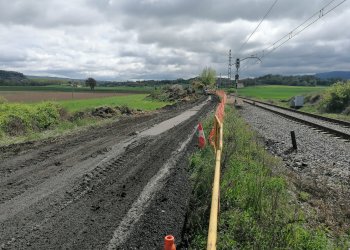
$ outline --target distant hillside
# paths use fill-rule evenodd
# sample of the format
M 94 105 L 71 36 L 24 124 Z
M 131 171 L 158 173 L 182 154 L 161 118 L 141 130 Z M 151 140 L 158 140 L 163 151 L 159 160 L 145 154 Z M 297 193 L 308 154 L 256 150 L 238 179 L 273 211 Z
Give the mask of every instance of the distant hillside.
M 0 86 L 39 86 L 56 85 L 69 84 L 70 79 L 66 78 L 52 77 L 30 76 L 26 76 L 22 73 L 11 71 L 0 70 Z M 82 82 L 82 80 L 79 81 Z
M 328 72 L 314 74 L 316 75 L 314 76 L 320 79 L 341 79 L 346 80 L 350 79 L 350 71 L 331 71 L 333 72 Z
M 25 80 L 27 78 L 24 75 L 24 74 L 18 72 L 12 71 L 8 71 L 0 70 L 0 81 L 5 81 L 7 80 L 14 81 L 12 80 L 17 81 Z
M 314 75 L 296 75 L 292 76 L 276 75 L 269 74 L 267 75 L 266 75 L 251 79 L 250 78 L 246 79 L 242 79 L 241 81 L 245 86 L 266 85 L 278 85 L 299 86 L 328 86 L 332 84 L 337 81 L 334 79 L 324 79 L 318 78 Z

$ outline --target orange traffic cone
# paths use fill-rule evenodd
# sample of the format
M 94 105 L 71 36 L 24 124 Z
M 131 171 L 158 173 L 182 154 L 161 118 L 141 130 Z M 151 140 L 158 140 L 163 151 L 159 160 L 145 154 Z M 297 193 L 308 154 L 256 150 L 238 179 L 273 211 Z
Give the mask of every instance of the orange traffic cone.
M 168 236 L 165 236 L 164 249 L 165 250 L 176 250 L 175 241 L 174 236 L 170 235 L 166 235 Z
M 201 149 L 205 147 L 206 143 L 204 131 L 201 123 L 199 123 L 197 128 L 198 132 L 198 141 L 199 139 L 198 144 L 199 148 L 201 148 Z

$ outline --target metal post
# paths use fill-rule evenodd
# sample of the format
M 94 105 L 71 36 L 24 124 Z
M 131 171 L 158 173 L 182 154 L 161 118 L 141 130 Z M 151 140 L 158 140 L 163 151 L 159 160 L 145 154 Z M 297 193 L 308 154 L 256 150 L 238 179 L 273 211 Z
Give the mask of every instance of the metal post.
M 228 70 L 228 79 L 230 85 L 231 83 L 231 79 L 232 75 L 231 71 L 232 61 L 231 48 L 229 51 L 229 55 Z
M 297 150 L 297 145 L 295 133 L 294 131 L 291 131 L 291 139 L 292 141 L 293 149 Z

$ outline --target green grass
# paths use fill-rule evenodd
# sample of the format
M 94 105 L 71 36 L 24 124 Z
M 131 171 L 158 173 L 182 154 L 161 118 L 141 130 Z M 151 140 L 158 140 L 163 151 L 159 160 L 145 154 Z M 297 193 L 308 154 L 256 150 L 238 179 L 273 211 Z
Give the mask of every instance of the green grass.
M 113 97 L 109 97 L 94 99 L 70 100 L 66 100 L 57 102 L 63 107 L 69 111 L 72 112 L 87 109 L 89 109 L 100 106 L 127 106 L 133 109 L 150 110 L 154 110 L 162 107 L 168 104 L 172 104 L 169 102 L 164 102 L 152 100 L 148 98 L 146 94 L 139 94 L 135 95 L 119 96 Z
M 271 85 L 263 85 L 265 86 L 244 87 L 246 88 L 238 89 L 238 92 L 240 96 L 256 98 L 256 99 L 275 100 L 287 100 L 294 96 L 298 95 L 302 95 L 310 93 L 323 91 L 326 87 L 315 87 L 293 86 Z
M 304 107 L 301 108 L 300 111 L 317 114 L 320 115 L 331 118 L 336 119 L 347 121 L 350 121 L 350 115 L 339 114 L 335 113 L 328 113 L 320 112 L 318 106 L 316 105 L 305 104 Z M 285 105 L 285 104 L 281 106 L 285 106 L 288 107 L 288 105 Z
M 63 85 L 49 85 L 47 86 L 0 86 L 0 91 L 49 91 L 68 92 L 72 92 L 72 88 L 71 86 Z M 109 93 L 113 92 L 118 93 L 149 93 L 154 89 L 151 87 L 135 87 L 123 86 L 119 86 L 117 87 L 96 87 L 94 91 L 94 92 L 101 93 Z M 91 92 L 90 88 L 88 87 L 77 87 L 79 88 L 74 88 L 74 92 Z
M 236 111 L 227 108 L 224 124 L 224 144 L 222 160 L 222 172 L 220 192 L 220 221 L 218 231 L 218 249 L 347 249 L 349 242 L 349 236 L 344 235 L 339 238 L 332 238 L 330 231 L 321 224 L 317 225 L 308 224 L 308 218 L 297 201 L 290 193 L 292 192 L 288 182 L 282 174 L 281 162 L 266 151 L 263 146 L 258 142 L 257 137 L 239 116 Z M 197 151 L 191 158 L 190 172 L 193 184 L 193 195 L 190 205 L 187 229 L 190 249 L 205 249 L 206 243 L 214 167 L 215 162 L 213 149 L 208 147 L 203 150 Z M 205 130 L 208 131 L 212 125 L 212 116 L 208 121 L 204 122 Z M 300 199 L 306 200 L 310 197 L 302 192 Z

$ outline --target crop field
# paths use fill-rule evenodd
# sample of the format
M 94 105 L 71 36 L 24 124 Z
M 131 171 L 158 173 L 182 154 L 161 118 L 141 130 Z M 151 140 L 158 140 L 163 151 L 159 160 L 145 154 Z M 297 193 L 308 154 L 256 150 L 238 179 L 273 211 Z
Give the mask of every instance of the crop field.
M 73 93 L 65 92 L 51 91 L 53 92 L 45 91 L 0 91 L 0 95 L 4 98 L 9 102 L 26 102 L 24 103 L 32 102 L 49 101 L 72 100 L 76 100 L 96 98 L 100 98 L 116 96 L 121 96 L 130 95 L 130 93 L 122 93 L 104 92 L 106 93 L 100 92 L 77 92 Z
M 88 92 L 92 92 L 89 87 L 82 87 L 72 88 L 71 86 L 65 85 L 49 85 L 47 86 L 0 86 L 0 92 L 7 91 L 31 91 L 35 92 L 39 91 L 54 92 Z M 138 87 L 123 86 L 119 86 L 117 87 L 96 87 L 93 92 L 96 93 L 100 93 L 100 92 L 104 93 L 108 92 L 109 93 L 147 93 L 151 92 L 153 88 L 151 87 L 146 87 L 142 86 Z
M 271 85 L 270 85 L 266 85 L 264 86 L 260 86 L 248 87 L 241 89 L 238 90 L 238 94 L 245 97 L 250 97 L 260 99 L 283 100 L 287 100 L 294 96 L 298 95 L 302 95 L 311 93 L 323 91 L 326 87 L 316 87 L 294 86 Z

